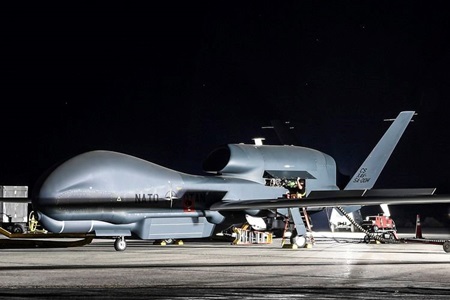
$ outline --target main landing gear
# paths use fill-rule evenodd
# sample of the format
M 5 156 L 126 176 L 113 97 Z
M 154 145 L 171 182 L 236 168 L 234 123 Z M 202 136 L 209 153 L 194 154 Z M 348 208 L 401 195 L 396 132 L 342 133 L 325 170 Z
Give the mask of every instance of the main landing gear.
M 124 251 L 126 248 L 127 247 L 126 242 L 124 236 L 120 236 L 122 237 L 117 237 L 114 243 L 114 247 L 116 251 Z
M 305 248 L 307 243 L 307 238 L 303 235 L 297 235 L 296 231 L 294 229 L 294 233 L 290 238 L 290 240 L 291 244 L 295 245 L 299 248 Z

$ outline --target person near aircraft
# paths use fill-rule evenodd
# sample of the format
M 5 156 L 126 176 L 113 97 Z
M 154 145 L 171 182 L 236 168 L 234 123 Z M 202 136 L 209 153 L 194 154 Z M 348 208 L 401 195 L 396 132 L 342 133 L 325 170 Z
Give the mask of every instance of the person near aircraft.
M 288 190 L 287 194 L 286 192 L 286 197 L 289 198 L 293 199 L 302 198 L 305 196 L 305 180 L 300 178 L 298 176 L 296 180 L 288 180 L 286 187 Z
M 304 179 L 297 178 L 297 182 L 296 180 L 297 186 L 297 198 L 302 198 L 306 195 L 305 186 L 306 184 Z

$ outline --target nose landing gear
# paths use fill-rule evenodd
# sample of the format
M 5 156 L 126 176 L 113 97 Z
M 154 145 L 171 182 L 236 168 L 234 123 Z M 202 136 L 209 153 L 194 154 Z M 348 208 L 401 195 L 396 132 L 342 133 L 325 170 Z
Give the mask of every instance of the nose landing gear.
M 124 236 L 120 236 L 122 237 L 117 237 L 114 243 L 114 247 L 116 251 L 124 251 L 126 248 L 127 247 L 126 242 Z

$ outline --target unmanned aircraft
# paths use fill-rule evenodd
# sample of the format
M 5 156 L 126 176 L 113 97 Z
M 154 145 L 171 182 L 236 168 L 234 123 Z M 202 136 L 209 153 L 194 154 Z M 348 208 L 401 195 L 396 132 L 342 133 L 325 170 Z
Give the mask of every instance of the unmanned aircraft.
M 277 145 L 229 144 L 212 151 L 204 162 L 203 168 L 209 175 L 202 176 L 183 173 L 126 154 L 109 151 L 91 151 L 72 158 L 55 168 L 35 190 L 32 199 L 34 214 L 44 228 L 53 233 L 88 233 L 100 237 L 110 237 L 115 239 L 115 249 L 122 252 L 126 247 L 126 237 L 155 240 L 200 238 L 211 237 L 216 226 L 230 221 L 229 217 L 236 214 L 246 214 L 257 217 L 263 217 L 269 231 L 279 227 L 280 216 L 290 214 L 294 221 L 296 231 L 292 238 L 294 242 L 304 245 L 305 226 L 299 211 L 300 207 L 318 211 L 326 207 L 345 206 L 348 212 L 356 210 L 365 205 L 450 202 L 450 197 L 432 195 L 435 190 L 413 189 L 376 190 L 372 188 L 403 133 L 414 115 L 414 111 L 405 111 L 400 113 L 343 190 L 336 185 L 336 163 L 332 157 L 318 150 L 297 146 Z M 303 198 L 289 197 L 294 191 L 303 194 Z M 303 187 L 294 188 L 292 183 L 303 182 Z

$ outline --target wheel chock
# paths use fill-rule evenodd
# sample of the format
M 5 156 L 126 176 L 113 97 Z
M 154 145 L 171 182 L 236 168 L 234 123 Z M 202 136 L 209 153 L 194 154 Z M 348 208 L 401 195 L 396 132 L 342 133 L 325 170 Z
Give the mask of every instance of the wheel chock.
M 156 245 L 165 246 L 168 244 L 164 241 L 162 240 L 160 241 L 154 241 L 153 245 Z
M 174 243 L 177 245 L 184 245 L 184 242 L 182 240 L 178 240 Z
M 291 249 L 298 249 L 298 246 L 295 244 L 284 244 L 282 248 Z

